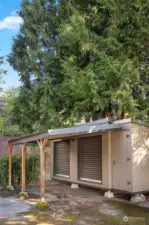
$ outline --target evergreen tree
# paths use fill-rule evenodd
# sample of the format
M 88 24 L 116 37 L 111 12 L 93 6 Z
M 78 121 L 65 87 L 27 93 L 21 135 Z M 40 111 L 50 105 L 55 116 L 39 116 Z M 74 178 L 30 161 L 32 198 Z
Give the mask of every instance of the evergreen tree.
M 15 117 L 14 121 L 21 126 L 22 129 L 31 132 L 52 127 L 64 126 L 75 122 L 83 117 L 87 119 L 94 118 L 92 119 L 102 118 L 108 115 L 118 118 L 124 118 L 126 114 L 133 117 L 148 120 L 149 114 L 149 95 L 148 86 L 149 82 L 148 69 L 148 49 L 149 41 L 148 36 L 149 30 L 148 23 L 149 1 L 140 0 L 136 1 L 131 0 L 127 1 L 105 0 L 101 1 L 97 0 L 86 0 L 82 1 L 74 0 L 64 0 L 54 1 L 46 0 L 38 1 L 40 0 L 29 1 L 25 0 L 23 2 L 20 14 L 24 22 L 17 37 L 14 38 L 12 52 L 9 57 L 9 62 L 18 73 L 23 84 L 13 110 Z
M 115 1 L 109 1 L 90 1 L 89 5 L 87 1 L 85 6 L 78 5 L 74 8 L 72 3 L 72 13 L 67 24 L 65 22 L 61 27 L 61 33 L 64 43 L 66 43 L 73 49 L 77 46 L 77 51 L 65 60 L 63 64 L 64 72 L 67 76 L 64 85 L 65 88 L 70 88 L 72 97 L 77 97 L 77 101 L 74 106 L 72 112 L 74 116 L 81 113 L 91 116 L 104 117 L 107 112 L 118 118 L 123 118 L 125 113 L 128 112 L 130 116 L 140 118 L 140 113 L 144 118 L 149 116 L 144 114 L 143 98 L 147 98 L 148 94 L 144 90 L 147 84 L 145 77 L 148 77 L 145 67 L 143 67 L 148 65 L 141 59 L 144 54 L 142 47 L 147 40 L 148 32 L 147 19 L 146 15 L 149 8 L 141 1 L 118 1 L 115 5 Z M 80 53 L 78 58 L 78 49 Z
M 46 0 L 42 1 L 37 0 L 32 2 L 28 1 L 23 2 L 20 14 L 24 22 L 17 37 L 14 40 L 12 51 L 9 57 L 9 61 L 15 70 L 19 72 L 20 78 L 23 84 L 20 90 L 20 94 L 16 100 L 14 111 L 15 117 L 14 122 L 20 125 L 22 129 L 31 132 L 34 130 L 39 130 L 60 125 L 59 108 L 61 108 L 58 96 L 57 89 L 63 79 L 63 75 L 61 72 L 61 68 L 59 52 L 63 50 L 59 44 L 58 30 L 60 22 L 66 17 L 65 8 L 64 6 L 60 7 L 54 2 Z

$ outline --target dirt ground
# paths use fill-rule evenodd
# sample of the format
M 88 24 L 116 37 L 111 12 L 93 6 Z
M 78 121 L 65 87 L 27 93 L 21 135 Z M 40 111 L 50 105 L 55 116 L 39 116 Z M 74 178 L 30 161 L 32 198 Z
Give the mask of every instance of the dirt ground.
M 21 225 L 86 225 L 121 225 L 125 224 L 132 225 L 149 225 L 149 208 L 145 208 L 132 204 L 128 201 L 117 198 L 113 200 L 108 200 L 103 197 L 103 192 L 96 190 L 81 187 L 78 189 L 71 189 L 69 185 L 64 184 L 55 182 L 51 182 L 46 189 L 46 199 L 49 204 L 49 209 L 43 212 L 36 209 L 35 206 L 39 198 L 39 187 L 32 187 L 28 188 L 29 195 L 29 199 L 21 201 L 13 194 L 2 192 L 0 195 L 0 225 L 14 225 L 12 224 Z

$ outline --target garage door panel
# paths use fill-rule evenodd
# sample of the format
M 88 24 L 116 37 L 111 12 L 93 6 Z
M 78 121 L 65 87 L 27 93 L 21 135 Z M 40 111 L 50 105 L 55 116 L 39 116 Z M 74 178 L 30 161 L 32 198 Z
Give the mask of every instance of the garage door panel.
M 55 176 L 69 177 L 70 171 L 70 141 L 64 141 L 60 142 L 56 142 L 54 146 L 54 170 Z
M 93 181 L 97 182 L 101 182 L 102 180 L 102 141 L 101 136 L 97 136 L 95 137 L 81 138 L 79 141 L 79 174 L 80 180 L 84 180 L 92 182 Z

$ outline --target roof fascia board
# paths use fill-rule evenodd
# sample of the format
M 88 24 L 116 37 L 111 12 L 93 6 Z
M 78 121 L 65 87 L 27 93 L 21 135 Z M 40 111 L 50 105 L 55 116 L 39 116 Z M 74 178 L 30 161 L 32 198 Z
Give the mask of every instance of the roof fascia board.
M 81 133 L 90 133 L 99 131 L 103 131 L 110 130 L 118 129 L 122 130 L 121 129 L 125 130 L 126 128 L 127 130 L 129 129 L 125 127 L 120 124 L 103 124 L 105 125 L 100 125 L 88 126 L 86 125 L 79 127 L 66 128 L 62 129 L 50 130 L 48 132 L 50 137 L 54 136 L 65 135 Z
M 14 145 L 26 143 L 29 143 L 37 141 L 41 139 L 48 138 L 49 136 L 48 132 L 42 132 L 44 133 L 39 133 L 32 135 L 20 138 L 10 140 L 8 143 Z
M 67 134 L 79 133 L 88 132 L 89 128 L 90 127 L 85 124 L 81 125 L 83 126 L 74 127 L 66 128 L 58 129 L 48 130 L 49 136 L 53 136 Z
M 108 125 L 104 125 L 102 126 L 98 125 L 91 127 L 90 128 L 89 133 L 101 131 L 106 131 L 121 130 L 127 130 L 125 131 L 129 130 L 129 127 L 125 126 L 126 125 L 116 124 L 106 124 Z
M 109 118 L 104 118 L 106 119 L 101 119 L 94 121 L 86 123 L 89 127 L 90 126 L 101 124 L 101 125 L 104 124 L 108 124 L 113 122 L 113 119 Z
M 122 124 L 131 123 L 132 121 L 132 119 L 130 118 L 126 118 L 128 119 L 125 119 L 113 121 L 113 124 Z

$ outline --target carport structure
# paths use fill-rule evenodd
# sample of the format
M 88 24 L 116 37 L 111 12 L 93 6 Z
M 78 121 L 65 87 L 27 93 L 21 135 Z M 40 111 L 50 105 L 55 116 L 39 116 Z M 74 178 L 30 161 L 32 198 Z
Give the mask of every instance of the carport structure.
M 129 128 L 125 126 L 124 121 L 121 123 L 117 124 L 113 123 L 110 119 L 102 119 L 95 121 L 91 122 L 66 128 L 56 129 L 46 131 L 31 135 L 10 140 L 8 143 L 9 151 L 9 187 L 12 187 L 12 152 L 13 146 L 18 145 L 22 146 L 21 147 L 22 157 L 22 180 L 21 184 L 22 192 L 25 193 L 25 188 L 26 184 L 25 183 L 26 159 L 26 154 L 27 144 L 30 143 L 37 142 L 39 146 L 40 150 L 40 196 L 42 201 L 46 200 L 45 199 L 45 149 L 48 142 L 48 141 L 65 140 L 71 140 L 83 137 L 93 136 L 98 135 L 104 132 L 108 132 L 108 163 L 107 161 L 108 167 L 108 189 L 111 190 L 112 188 L 112 168 L 111 147 L 111 133 L 115 131 L 125 131 L 129 130 Z

